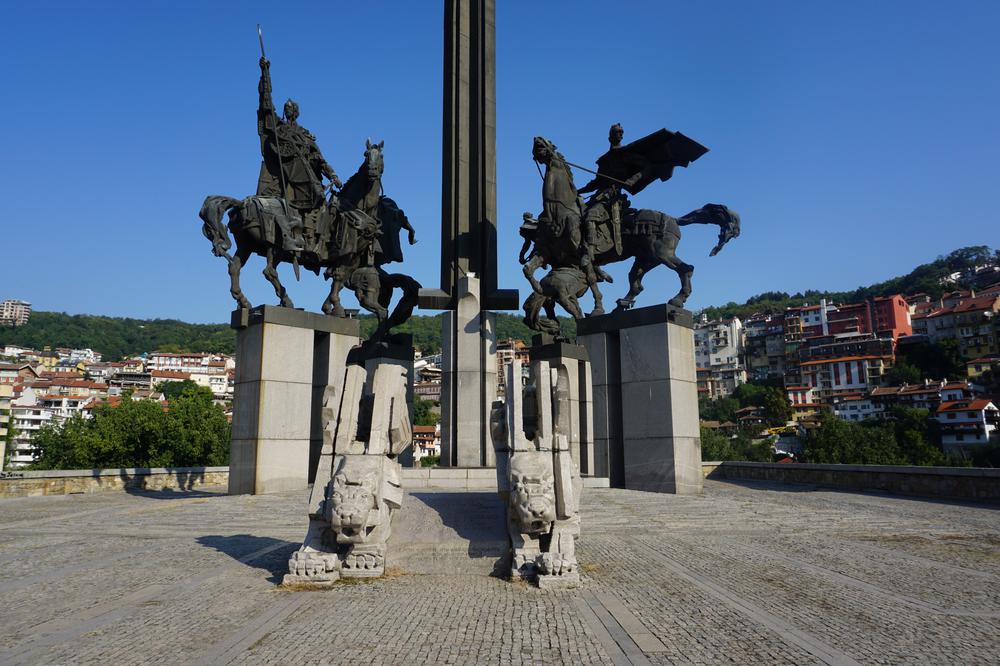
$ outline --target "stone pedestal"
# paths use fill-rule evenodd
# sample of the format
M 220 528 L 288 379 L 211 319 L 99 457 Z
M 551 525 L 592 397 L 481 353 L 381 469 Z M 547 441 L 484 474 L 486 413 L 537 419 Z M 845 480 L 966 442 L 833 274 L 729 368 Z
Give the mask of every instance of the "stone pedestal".
M 530 361 L 547 361 L 552 368 L 565 368 L 568 381 L 568 392 L 565 409 L 568 415 L 566 432 L 573 460 L 577 463 L 581 474 L 588 477 L 595 476 L 594 424 L 593 419 L 593 378 L 587 349 L 581 345 L 553 341 L 549 335 L 535 335 L 530 350 Z
M 480 280 L 467 276 L 459 280 L 456 308 L 446 312 L 442 318 L 442 360 L 441 412 L 442 418 L 441 465 L 453 467 L 491 467 L 496 464 L 489 433 L 489 410 L 497 395 L 497 382 L 495 313 L 483 310 L 480 295 Z
M 699 423 L 692 315 L 689 311 L 666 305 L 659 305 L 580 320 L 577 324 L 578 342 L 586 348 L 592 365 L 594 399 L 595 476 L 609 476 L 611 487 L 679 494 L 700 494 L 702 489 Z
M 348 352 L 359 343 L 359 322 L 264 304 L 252 309 L 240 309 L 233 312 L 232 325 L 237 331 L 236 366 L 230 463 L 229 494 L 259 494 L 306 487 L 314 472 L 322 442 L 321 410 L 324 390 L 328 384 L 341 385 Z

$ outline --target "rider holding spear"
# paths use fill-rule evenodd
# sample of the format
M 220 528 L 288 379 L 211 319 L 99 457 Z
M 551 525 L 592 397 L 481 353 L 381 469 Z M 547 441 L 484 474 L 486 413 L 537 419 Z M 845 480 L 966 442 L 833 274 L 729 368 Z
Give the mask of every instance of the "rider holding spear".
M 325 202 L 325 189 L 322 182 L 324 176 L 334 187 L 341 188 L 342 183 L 317 146 L 315 136 L 297 122 L 300 106 L 290 98 L 284 105 L 284 118 L 278 118 L 271 96 L 272 90 L 269 69 L 270 63 L 264 54 L 263 39 L 258 25 L 261 46 L 258 119 L 258 132 L 261 143 L 262 161 L 256 195 L 282 198 L 302 216 L 307 249 L 313 249 L 317 242 L 316 229 L 321 209 Z

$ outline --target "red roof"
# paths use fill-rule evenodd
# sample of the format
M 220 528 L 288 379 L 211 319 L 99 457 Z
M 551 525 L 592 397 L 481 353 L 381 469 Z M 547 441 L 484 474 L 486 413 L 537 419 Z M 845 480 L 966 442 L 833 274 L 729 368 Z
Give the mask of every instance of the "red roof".
M 962 411 L 982 411 L 993 403 L 987 399 L 978 399 L 976 400 L 964 400 L 945 402 L 938 407 L 937 412 Z
M 151 378 L 170 379 L 176 379 L 181 380 L 190 379 L 191 374 L 187 372 L 164 370 L 154 370 L 151 374 Z
M 1000 300 L 1000 296 L 994 295 L 981 296 L 962 301 L 953 308 L 955 312 L 969 312 L 983 310 L 991 310 L 997 305 L 997 301 Z
M 840 357 L 829 359 L 803 362 L 799 364 L 800 366 L 815 365 L 829 363 L 845 362 L 849 361 L 887 358 L 889 355 L 884 356 L 867 355 L 869 356 L 854 356 Z

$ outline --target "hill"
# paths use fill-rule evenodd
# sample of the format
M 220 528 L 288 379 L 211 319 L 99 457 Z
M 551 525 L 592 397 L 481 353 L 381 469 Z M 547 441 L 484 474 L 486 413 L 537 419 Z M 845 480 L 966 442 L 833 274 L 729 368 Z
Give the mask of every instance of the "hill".
M 725 305 L 705 308 L 700 312 L 712 319 L 734 316 L 744 319 L 755 313 L 782 313 L 786 308 L 817 303 L 823 298 L 838 303 L 856 303 L 880 296 L 926 293 L 937 299 L 946 291 L 980 286 L 972 278 L 962 277 L 951 283 L 944 283 L 943 280 L 956 273 L 971 272 L 975 267 L 987 264 L 1000 265 L 1000 252 L 986 246 L 973 246 L 958 249 L 929 263 L 919 265 L 907 274 L 847 292 L 808 290 L 791 294 L 781 291 L 764 292 L 748 299 L 742 304 L 731 302 Z
M 115 360 L 152 351 L 173 352 L 217 352 L 231 354 L 235 352 L 235 332 L 226 324 L 193 324 L 171 319 L 148 320 L 89 315 L 70 315 L 65 313 L 34 311 L 27 325 L 15 328 L 0 327 L 0 344 L 14 344 L 41 350 L 46 346 L 53 347 L 90 348 L 101 353 L 105 360 Z M 413 334 L 414 346 L 426 353 L 437 353 L 441 346 L 441 315 L 416 315 L 395 330 Z M 529 341 L 532 333 L 522 322 L 520 316 L 499 312 L 497 319 L 498 339 L 512 338 Z M 376 319 L 368 314 L 360 317 L 362 334 L 366 338 L 376 327 Z M 572 334 L 576 325 L 571 319 L 563 318 L 563 328 Z
M 147 320 L 88 315 L 74 315 L 42 311 L 32 313 L 29 323 L 19 328 L 0 328 L 0 344 L 17 344 L 41 350 L 44 346 L 57 347 L 91 348 L 111 360 L 153 351 L 176 352 L 218 352 L 232 354 L 235 349 L 235 332 L 226 324 L 192 324 L 170 319 Z M 840 303 L 860 302 L 878 296 L 886 296 L 898 293 L 911 294 L 923 292 L 938 298 L 945 291 L 976 286 L 971 278 L 960 278 L 950 283 L 942 282 L 945 278 L 987 264 L 1000 265 L 1000 252 L 984 245 L 958 249 L 929 263 L 918 266 L 908 274 L 846 292 L 808 290 L 791 294 L 781 291 L 766 292 L 752 297 L 740 305 L 734 302 L 701 310 L 710 318 L 737 316 L 744 319 L 754 313 L 781 313 L 785 308 L 818 302 L 821 298 Z M 414 346 L 426 353 L 437 353 L 441 347 L 440 315 L 416 315 L 396 330 L 413 334 Z M 533 332 L 522 323 L 520 315 L 497 313 L 497 339 L 515 338 L 528 342 Z M 361 315 L 362 336 L 367 336 L 375 329 L 376 321 L 372 315 Z M 576 322 L 564 316 L 561 320 L 564 332 L 573 335 Z

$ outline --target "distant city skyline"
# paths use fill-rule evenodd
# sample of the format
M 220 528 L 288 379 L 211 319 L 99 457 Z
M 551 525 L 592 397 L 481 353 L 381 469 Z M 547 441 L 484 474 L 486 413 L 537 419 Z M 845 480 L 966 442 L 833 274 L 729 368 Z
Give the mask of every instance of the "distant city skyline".
M 743 235 L 710 260 L 715 228 L 687 227 L 677 254 L 696 267 L 691 309 L 743 300 L 762 291 L 847 290 L 893 277 L 962 246 L 997 245 L 992 198 L 998 178 L 1000 66 L 992 47 L 1000 6 L 985 2 L 896 2 L 807 6 L 796 2 L 684 4 L 575 2 L 571 3 L 497 3 L 497 124 L 500 287 L 527 289 L 516 261 L 521 213 L 540 209 L 540 183 L 529 153 L 533 135 L 547 136 L 572 161 L 589 166 L 606 148 L 608 126 L 621 122 L 628 142 L 662 127 L 688 134 L 711 149 L 702 159 L 634 197 L 633 205 L 679 216 L 708 202 L 727 204 L 742 215 Z M 36 310 L 206 322 L 225 322 L 232 308 L 225 266 L 201 235 L 197 210 L 206 194 L 252 195 L 260 160 L 255 120 L 258 49 L 255 24 L 263 24 L 277 103 L 293 97 L 301 106 L 301 119 L 343 180 L 360 165 L 365 139 L 385 140 L 385 191 L 407 212 L 419 236 L 401 268 L 431 288 L 437 285 L 440 235 L 442 7 L 437 3 L 385 2 L 377 7 L 340 5 L 300 11 L 265 3 L 243 3 L 237 8 L 191 3 L 136 5 L 19 5 L 10 10 L 9 58 L 1 83 L 10 100 L 3 117 L 9 138 L 0 170 L 5 196 L 3 236 L 7 252 L 0 275 L 0 298 L 24 299 Z M 297 284 L 288 265 L 281 274 L 297 306 L 318 311 L 329 285 L 309 273 Z M 638 306 L 663 302 L 677 291 L 676 275 L 662 267 L 648 275 Z M 244 287 L 254 304 L 277 302 L 256 257 L 244 271 Z M 603 291 L 612 300 L 625 293 L 625 263 Z

